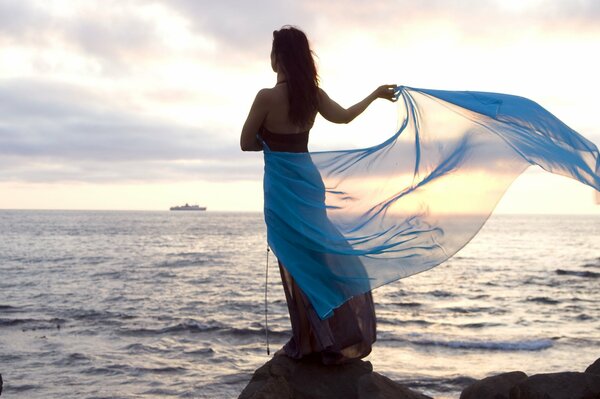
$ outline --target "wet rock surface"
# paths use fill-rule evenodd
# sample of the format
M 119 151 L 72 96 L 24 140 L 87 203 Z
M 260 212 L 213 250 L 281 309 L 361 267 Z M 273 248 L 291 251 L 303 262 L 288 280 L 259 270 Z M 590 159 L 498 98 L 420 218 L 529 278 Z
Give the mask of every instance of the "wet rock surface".
M 357 361 L 342 365 L 330 366 L 322 365 L 318 360 L 306 359 L 299 361 L 291 359 L 286 356 L 276 356 L 256 370 L 250 382 L 242 392 L 238 399 L 284 399 L 288 398 L 301 399 L 324 398 L 389 399 L 432 399 L 427 396 L 411 390 L 403 385 L 373 371 L 371 363 L 366 361 Z
M 536 374 L 528 377 L 525 373 L 517 371 L 491 376 L 475 382 L 463 390 L 460 399 L 600 399 L 600 359 L 598 359 L 583 372 L 567 372 Z

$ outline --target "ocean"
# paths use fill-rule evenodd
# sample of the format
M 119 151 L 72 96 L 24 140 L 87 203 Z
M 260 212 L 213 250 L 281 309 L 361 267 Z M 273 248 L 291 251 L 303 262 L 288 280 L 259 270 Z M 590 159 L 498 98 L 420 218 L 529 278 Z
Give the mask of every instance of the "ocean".
M 264 321 L 264 295 L 266 251 L 266 231 L 262 213 L 137 211 L 53 211 L 1 210 L 0 215 L 0 369 L 6 398 L 236 398 L 259 366 L 267 361 Z M 379 337 L 367 359 L 377 372 L 436 398 L 457 398 L 461 390 L 472 381 L 499 372 L 521 370 L 529 374 L 569 370 L 582 371 L 600 355 L 600 216 L 493 215 L 477 236 L 451 260 L 433 269 L 374 290 Z M 274 255 L 269 258 L 268 304 L 271 353 L 281 347 L 291 335 L 285 299 Z

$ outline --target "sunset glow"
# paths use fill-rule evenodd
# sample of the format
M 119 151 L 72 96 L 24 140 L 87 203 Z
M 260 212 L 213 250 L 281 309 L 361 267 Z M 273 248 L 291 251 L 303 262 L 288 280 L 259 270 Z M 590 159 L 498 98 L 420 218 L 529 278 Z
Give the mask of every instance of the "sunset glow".
M 165 210 L 178 203 L 198 203 L 212 210 L 262 211 L 262 152 L 242 153 L 239 147 L 240 130 L 257 91 L 276 82 L 269 63 L 272 30 L 291 23 L 305 30 L 317 55 L 322 87 L 338 102 L 346 107 L 363 98 L 379 84 L 390 83 L 438 89 L 490 91 L 522 95 L 535 100 L 593 142 L 600 145 L 600 120 L 596 111 L 600 64 L 595 50 L 600 40 L 599 10 L 592 2 L 490 1 L 460 3 L 448 2 L 300 2 L 216 3 L 187 1 L 104 3 L 102 2 L 0 1 L 0 208 L 35 209 L 124 209 Z M 593 189 L 532 168 L 516 180 L 496 210 L 502 213 L 600 213 L 593 201 Z M 377 144 L 396 132 L 398 116 L 396 104 L 377 102 L 350 125 L 332 125 L 319 117 L 311 133 L 310 150 L 358 148 Z

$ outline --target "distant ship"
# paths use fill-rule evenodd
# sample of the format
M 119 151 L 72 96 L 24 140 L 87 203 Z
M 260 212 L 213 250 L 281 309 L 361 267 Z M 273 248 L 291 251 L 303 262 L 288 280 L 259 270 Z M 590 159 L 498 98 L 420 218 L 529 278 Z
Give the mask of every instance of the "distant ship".
M 185 205 L 181 206 L 176 206 L 170 207 L 171 212 L 172 211 L 206 211 L 206 207 L 201 207 L 198 205 L 189 205 L 187 202 Z

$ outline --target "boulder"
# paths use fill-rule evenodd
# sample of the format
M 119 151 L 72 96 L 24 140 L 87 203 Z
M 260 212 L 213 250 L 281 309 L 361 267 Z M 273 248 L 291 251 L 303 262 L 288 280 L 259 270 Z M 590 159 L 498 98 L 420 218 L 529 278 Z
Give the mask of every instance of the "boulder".
M 514 371 L 491 376 L 475 382 L 463 390 L 460 396 L 460 399 L 509 399 L 509 392 L 516 384 L 525 380 L 527 376 L 524 372 L 518 371 Z
M 600 358 L 594 362 L 594 363 L 587 367 L 588 368 L 584 371 L 587 373 L 595 374 L 600 375 Z
M 377 373 L 373 372 L 371 362 L 358 360 L 347 364 L 328 366 L 321 364 L 318 359 L 310 359 L 294 360 L 286 356 L 276 356 L 256 370 L 250 382 L 242 392 L 238 399 L 284 399 L 288 398 L 301 399 L 325 398 L 387 399 L 431 399 L 430 397 L 420 394 Z
M 361 376 L 358 381 L 357 398 L 360 399 L 365 399 L 369 398 L 378 399 L 433 399 L 428 396 L 422 394 L 411 390 L 403 385 L 399 384 L 384 376 L 375 372 L 371 372 Z
M 589 373 L 569 372 L 561 372 L 559 373 L 537 374 L 529 377 L 516 385 L 511 389 L 509 399 L 600 399 L 600 376 Z

